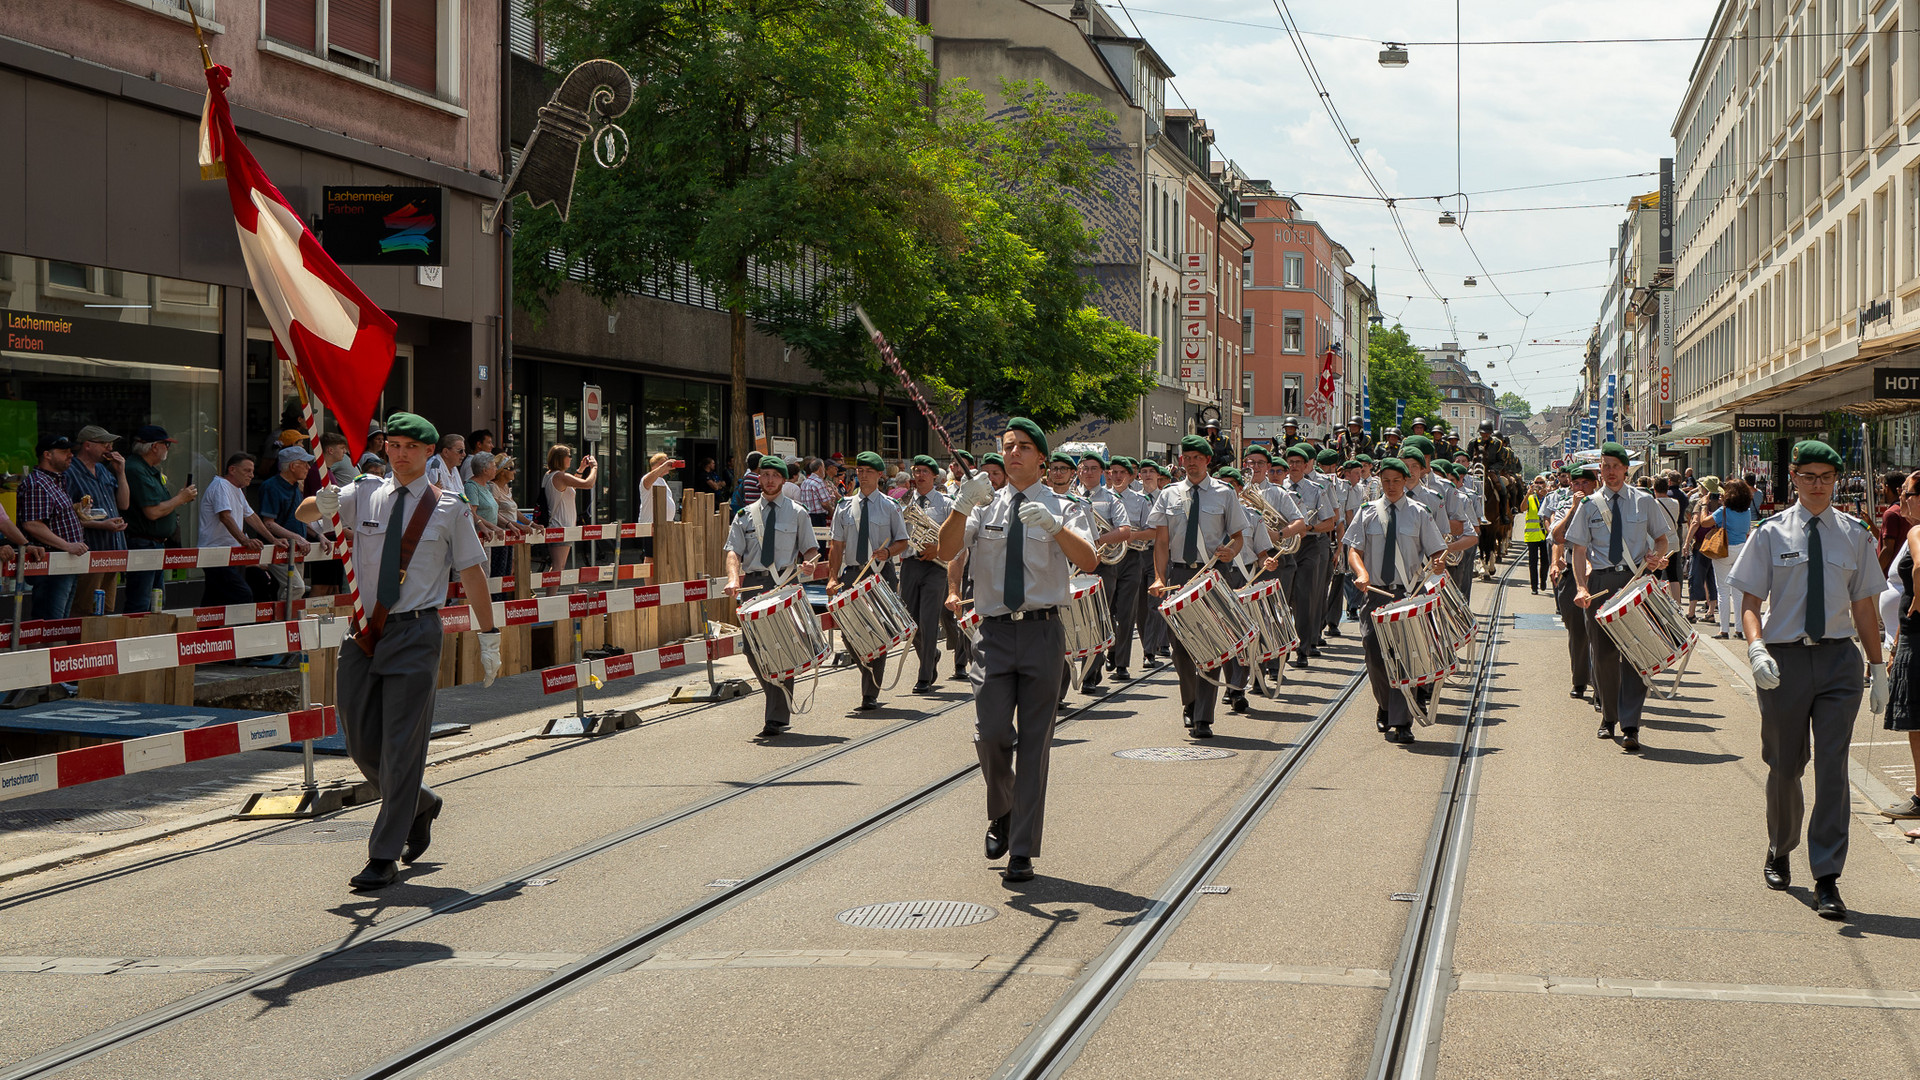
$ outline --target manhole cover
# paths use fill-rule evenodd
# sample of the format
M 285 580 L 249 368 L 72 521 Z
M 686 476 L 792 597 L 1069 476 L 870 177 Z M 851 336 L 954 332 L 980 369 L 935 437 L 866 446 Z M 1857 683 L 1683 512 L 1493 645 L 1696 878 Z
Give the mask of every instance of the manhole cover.
M 1151 747 L 1131 749 L 1115 752 L 1114 756 L 1130 760 L 1160 762 L 1206 760 L 1228 758 L 1236 756 L 1234 751 L 1218 748 L 1190 746 L 1174 746 L 1170 747 Z
M 131 812 L 83 808 L 66 808 L 62 809 L 23 809 L 0 812 L 0 831 L 40 830 L 73 833 L 100 833 L 130 829 L 146 823 L 146 817 Z
M 996 913 L 992 909 L 976 904 L 953 901 L 902 901 L 870 905 L 841 912 L 836 918 L 843 923 L 856 927 L 882 929 L 950 928 L 978 924 L 994 918 Z
M 257 838 L 254 842 L 272 845 L 287 845 L 365 841 L 370 837 L 372 822 L 310 822 L 309 823 L 278 831 Z

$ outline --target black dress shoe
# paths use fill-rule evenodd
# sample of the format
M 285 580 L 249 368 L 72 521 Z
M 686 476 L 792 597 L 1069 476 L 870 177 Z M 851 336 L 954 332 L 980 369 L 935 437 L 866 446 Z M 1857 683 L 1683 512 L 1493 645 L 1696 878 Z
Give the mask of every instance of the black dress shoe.
M 1336 638 L 1343 637 L 1336 626 L 1330 626 L 1326 628 L 1325 633 L 1329 636 Z
M 949 677 L 949 681 L 967 681 L 968 675 L 963 671 L 954 671 Z
M 1244 691 L 1235 697 L 1230 706 L 1231 710 L 1236 713 L 1244 714 L 1250 711 L 1250 703 Z
M 351 888 L 358 891 L 367 891 L 378 890 L 394 883 L 398 875 L 398 863 L 390 859 L 371 859 L 359 874 L 350 879 Z
M 1416 741 L 1409 727 L 1395 727 L 1388 730 L 1388 736 L 1389 740 L 1397 743 L 1410 744 Z
M 782 724 L 778 725 L 771 724 L 767 724 L 759 733 L 757 737 L 762 738 L 773 738 L 784 734 L 789 730 L 789 725 Z
M 1763 865 L 1763 877 L 1768 888 L 1778 892 L 1789 888 L 1791 878 L 1788 860 L 1786 856 L 1768 858 Z
M 912 688 L 911 692 L 915 694 L 923 694 L 931 692 L 934 687 L 934 683 L 930 682 L 917 682 Z
M 1197 722 L 1193 725 L 1191 734 L 1194 739 L 1210 739 L 1214 737 L 1214 733 L 1211 727 L 1210 723 L 1199 723 Z
M 1125 682 L 1130 681 L 1132 677 L 1128 669 L 1124 668 L 1113 669 L 1112 676 L 1116 682 Z
M 1305 655 L 1298 651 L 1288 661 L 1290 667 L 1301 669 L 1306 669 L 1309 665 Z
M 1010 813 L 991 820 L 985 835 L 985 857 L 990 860 L 998 859 L 1007 853 L 1009 841 Z
M 880 707 L 880 703 L 878 699 L 863 699 L 854 711 L 864 712 L 876 710 Z
M 1625 729 L 1621 745 L 1624 752 L 1637 752 L 1642 748 L 1637 736 L 1637 729 Z
M 1837 876 L 1830 875 L 1816 879 L 1815 891 L 1818 914 L 1823 918 L 1834 920 L 1846 919 L 1847 911 L 1837 888 Z
M 1571 698 L 1580 699 L 1584 698 L 1586 691 L 1585 687 L 1577 686 L 1570 690 L 1569 695 Z
M 1032 880 L 1035 875 L 1031 858 L 1024 856 L 1010 857 L 1006 868 L 1003 872 L 1003 879 L 1010 882 L 1022 882 Z
M 1184 725 L 1190 729 L 1193 725 L 1193 705 L 1189 703 L 1182 706 Z
M 1596 730 L 1596 738 L 1601 739 L 1609 740 L 1615 737 L 1615 733 L 1612 727 L 1603 724 Z
M 1376 714 L 1376 730 L 1383 733 L 1388 731 L 1388 710 L 1384 708 L 1378 708 Z
M 431 844 L 431 827 L 444 805 L 444 800 L 438 799 L 429 809 L 418 814 L 410 829 L 401 861 L 409 865 L 415 864 L 425 853 Z

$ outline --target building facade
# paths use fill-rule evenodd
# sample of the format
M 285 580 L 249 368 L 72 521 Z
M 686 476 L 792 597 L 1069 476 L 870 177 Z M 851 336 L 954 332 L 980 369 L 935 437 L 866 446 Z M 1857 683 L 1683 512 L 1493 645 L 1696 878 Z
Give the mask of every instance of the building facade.
M 1439 415 L 1426 417 L 1430 425 L 1437 419 L 1445 420 L 1448 428 L 1459 434 L 1463 443 L 1478 433 L 1481 421 L 1492 421 L 1498 431 L 1503 418 L 1495 403 L 1495 392 L 1474 369 L 1466 351 L 1457 343 L 1449 342 L 1436 347 L 1421 350 L 1430 368 L 1433 383 L 1440 400 Z
M 1304 433 L 1317 437 L 1341 425 L 1358 405 L 1358 370 L 1350 364 L 1366 352 L 1350 342 L 1350 325 L 1365 320 L 1348 318 L 1351 258 L 1291 197 L 1277 193 L 1268 181 L 1251 179 L 1242 194 L 1242 219 L 1251 242 L 1244 255 L 1243 341 L 1250 384 L 1248 422 L 1250 438 L 1278 437 L 1286 417 L 1298 417 Z M 1346 357 L 1336 357 L 1336 369 L 1346 372 L 1332 399 L 1319 398 L 1319 381 L 1325 357 L 1337 344 Z

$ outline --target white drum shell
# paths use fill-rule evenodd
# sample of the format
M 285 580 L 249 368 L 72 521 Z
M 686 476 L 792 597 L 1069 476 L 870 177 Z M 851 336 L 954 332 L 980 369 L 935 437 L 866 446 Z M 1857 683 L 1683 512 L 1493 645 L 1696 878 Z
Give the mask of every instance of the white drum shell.
M 1624 659 L 1644 678 L 1649 678 L 1680 663 L 1697 643 L 1697 635 L 1685 621 L 1672 597 L 1653 579 L 1644 579 L 1612 598 L 1594 618 L 1615 644 Z
M 1262 662 L 1276 660 L 1299 646 L 1299 638 L 1287 597 L 1279 580 L 1269 580 L 1239 590 L 1236 597 L 1258 629 L 1257 657 Z
M 870 663 L 911 638 L 916 628 L 910 614 L 897 594 L 879 576 L 870 576 L 834 596 L 828 603 L 828 610 L 852 653 L 862 661 Z
M 1103 588 L 1103 580 L 1096 575 L 1075 575 L 1070 580 L 1070 600 L 1063 610 L 1067 659 L 1076 661 L 1085 659 L 1114 645 L 1115 629 L 1110 606 Z
M 1159 609 L 1170 629 L 1199 670 L 1212 670 L 1244 654 L 1259 633 L 1245 609 L 1217 570 L 1209 570 L 1192 579 L 1162 603 Z
M 1443 614 L 1441 597 L 1430 593 L 1419 593 L 1375 609 L 1370 614 L 1385 664 L 1388 681 L 1391 686 L 1404 688 L 1438 683 L 1458 669 L 1458 651 L 1451 639 L 1452 630 Z
M 738 615 L 747 647 L 758 670 L 770 680 L 778 681 L 799 675 L 825 663 L 831 653 L 827 637 L 801 586 L 787 585 L 740 607 Z

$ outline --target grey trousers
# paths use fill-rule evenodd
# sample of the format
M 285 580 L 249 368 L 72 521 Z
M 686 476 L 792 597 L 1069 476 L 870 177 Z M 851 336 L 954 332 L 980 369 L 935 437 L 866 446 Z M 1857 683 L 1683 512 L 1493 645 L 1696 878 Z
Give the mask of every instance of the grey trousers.
M 1463 553 L 1460 562 L 1447 571 L 1461 592 L 1463 600 L 1471 602 L 1471 591 L 1475 576 L 1473 572 L 1474 558 L 1473 548 Z
M 1569 568 L 1563 572 L 1554 591 L 1556 607 L 1567 632 L 1573 691 L 1584 691 L 1591 683 L 1590 667 L 1592 658 L 1587 615 L 1573 603 L 1577 587 L 1573 573 Z
M 1110 654 L 1116 671 L 1130 670 L 1132 666 L 1134 633 L 1142 608 L 1142 598 L 1155 601 L 1154 613 L 1157 617 L 1157 600 L 1144 592 L 1151 573 L 1152 551 L 1130 551 L 1116 568 L 1115 580 L 1110 584 L 1113 617 L 1115 628 L 1115 644 Z
M 1036 858 L 1041 852 L 1051 742 L 1058 699 L 1057 689 L 1065 666 L 1063 622 L 1057 620 L 981 621 L 979 645 L 969 671 L 976 707 L 975 745 L 987 791 L 987 813 L 989 820 L 1010 814 L 1009 854 Z
M 887 657 L 883 655 L 871 663 L 860 665 L 862 696 L 863 702 L 875 700 L 879 697 L 885 676 Z M 839 581 L 842 586 L 849 586 L 860 577 L 859 567 L 850 567 L 841 571 Z M 898 579 L 890 563 L 880 572 L 887 585 L 897 587 Z
M 1338 554 L 1344 552 L 1344 546 L 1330 543 L 1330 578 L 1322 606 L 1324 628 L 1329 630 L 1337 628 L 1344 612 L 1346 588 L 1350 568 Z
M 1164 598 L 1155 595 L 1144 586 L 1151 584 L 1153 579 L 1152 560 L 1153 552 L 1144 552 L 1144 584 L 1139 594 L 1139 602 L 1136 609 L 1142 650 L 1149 655 L 1167 653 L 1170 643 L 1170 630 L 1158 607 Z
M 1597 616 L 1606 603 L 1616 598 L 1612 591 L 1592 603 L 1583 614 L 1593 658 L 1593 688 L 1601 707 L 1603 726 L 1629 732 L 1638 731 L 1648 687 L 1633 667 L 1624 662 L 1612 638 L 1598 625 Z M 1619 589 L 1631 579 L 1632 573 L 1624 568 L 1591 572 L 1587 580 L 1590 593 Z
M 790 697 L 794 687 L 794 680 L 790 678 L 776 682 L 769 680 L 763 673 L 750 645 L 743 650 L 763 692 L 763 710 L 764 726 L 770 728 L 783 728 L 789 726 L 791 721 Z M 773 576 L 765 571 L 753 571 L 742 574 L 742 587 L 769 588 L 772 584 Z
M 1857 646 L 1850 640 L 1808 646 L 1768 645 L 1780 671 L 1780 686 L 1773 690 L 1758 690 L 1762 756 L 1767 766 L 1766 809 L 1770 856 L 1785 856 L 1800 844 L 1804 806 L 1801 778 L 1811 757 L 1814 768 L 1814 806 L 1806 828 L 1809 861 L 1814 878 L 1840 875 L 1847 857 L 1849 833 L 1849 747 L 1864 688 L 1864 663 Z
M 369 842 L 369 859 L 398 860 L 416 816 L 437 806 L 442 800 L 423 780 L 444 636 L 438 613 L 404 621 L 389 621 L 370 658 L 351 640 L 338 651 L 337 710 L 349 755 L 367 780 L 377 787 L 382 800 Z
M 1412 719 L 1405 693 L 1401 690 L 1390 686 L 1384 660 L 1384 656 L 1371 615 L 1373 611 L 1405 596 L 1405 588 L 1394 586 L 1391 598 L 1369 590 L 1365 594 L 1360 621 L 1362 628 L 1361 634 L 1366 669 L 1371 690 L 1378 706 L 1386 710 L 1388 727 L 1410 728 Z
M 1304 646 L 1319 647 L 1324 644 L 1324 609 L 1327 602 L 1331 564 L 1330 545 L 1326 534 L 1309 534 L 1303 537 L 1301 546 L 1296 555 L 1298 589 L 1288 588 L 1297 628 Z
M 900 574 L 901 583 L 900 598 L 915 621 L 916 629 L 913 641 L 918 660 L 917 684 L 932 684 L 939 679 L 939 645 L 947 586 L 946 567 L 936 562 L 930 562 L 909 555 L 903 562 Z
M 1218 694 L 1215 683 L 1201 675 L 1200 670 L 1177 636 L 1170 636 L 1173 660 L 1179 681 L 1183 707 L 1190 706 L 1193 725 L 1212 726 Z M 1175 591 L 1198 574 L 1195 568 L 1171 564 L 1168 569 L 1168 583 Z M 1247 670 L 1235 661 L 1230 661 L 1222 667 L 1221 678 L 1230 685 L 1245 687 Z M 1239 580 L 1238 569 L 1228 567 L 1221 571 L 1230 586 Z

